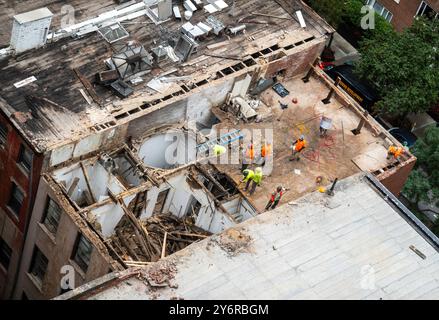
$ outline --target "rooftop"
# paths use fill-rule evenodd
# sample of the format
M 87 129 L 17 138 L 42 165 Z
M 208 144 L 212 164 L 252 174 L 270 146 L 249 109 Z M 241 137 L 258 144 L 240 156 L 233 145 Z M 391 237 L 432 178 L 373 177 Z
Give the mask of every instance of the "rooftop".
M 260 299 L 439 299 L 439 253 L 421 230 L 413 226 L 406 209 L 395 206 L 394 197 L 381 190 L 378 182 L 369 176 L 359 174 L 340 181 L 332 198 L 315 192 L 301 198 L 291 205 L 286 205 L 251 219 L 222 233 L 193 244 L 166 258 L 142 268 L 134 268 L 110 274 L 71 291 L 57 299 Z
M 41 8 L 32 11 L 20 14 L 14 16 L 15 20 L 20 23 L 25 23 L 30 21 L 34 21 L 45 18 L 52 17 L 53 15 L 49 9 L 45 8 Z
M 134 94 L 123 100 L 115 96 L 109 89 L 97 84 L 95 78 L 96 74 L 108 70 L 104 61 L 112 56 L 118 49 L 109 43 L 96 31 L 81 37 L 66 37 L 39 49 L 27 52 L 0 62 L 0 106 L 38 151 L 43 151 L 103 128 L 107 128 L 154 110 L 173 101 L 180 99 L 192 89 L 216 80 L 218 76 L 217 72 L 241 61 L 243 68 L 256 64 L 251 55 L 263 50 L 272 55 L 284 50 L 301 50 L 300 46 L 324 36 L 333 29 L 300 2 L 251 0 L 253 1 L 236 1 L 235 17 L 229 14 L 229 8 L 214 14 L 226 27 L 246 23 L 246 32 L 230 36 L 224 35 L 219 36 L 211 35 L 200 41 L 197 52 L 186 63 L 176 63 L 169 59 L 154 64 L 150 70 L 139 75 L 143 81 L 134 85 Z M 130 36 L 118 42 L 134 40 L 149 51 L 163 42 L 171 43 L 178 37 L 179 29 L 185 22 L 172 18 L 157 25 L 146 14 L 136 18 L 120 23 Z M 78 12 L 77 19 L 83 21 L 115 8 L 112 0 L 95 2 L 76 0 L 68 3 Z M 153 90 L 146 84 L 157 76 L 170 74 L 174 76 L 181 76 L 190 78 L 173 84 L 163 93 Z M 60 4 L 42 1 L 55 15 L 51 31 L 60 30 Z M 302 9 L 308 23 L 306 28 L 301 28 L 294 15 L 294 8 Z M 194 25 L 205 20 L 210 14 L 198 9 L 190 21 Z M 5 22 L 11 18 L 12 9 L 1 11 L 0 20 Z M 36 80 L 18 88 L 13 84 L 34 76 Z M 10 34 L 9 23 L 1 23 L 1 34 Z M 21 11 L 34 9 L 33 4 L 19 6 Z M 6 46 L 8 39 L 1 39 Z M 153 106 L 147 103 L 155 101 Z

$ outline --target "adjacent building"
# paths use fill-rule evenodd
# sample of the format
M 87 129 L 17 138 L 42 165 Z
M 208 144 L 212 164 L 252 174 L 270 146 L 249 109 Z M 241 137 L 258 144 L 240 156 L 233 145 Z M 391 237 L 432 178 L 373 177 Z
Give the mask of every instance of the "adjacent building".
M 366 4 L 373 6 L 376 12 L 386 19 L 387 21 L 391 22 L 397 31 L 401 31 L 408 27 L 412 24 L 414 19 L 418 16 L 425 16 L 434 19 L 439 19 L 439 0 L 366 0 Z

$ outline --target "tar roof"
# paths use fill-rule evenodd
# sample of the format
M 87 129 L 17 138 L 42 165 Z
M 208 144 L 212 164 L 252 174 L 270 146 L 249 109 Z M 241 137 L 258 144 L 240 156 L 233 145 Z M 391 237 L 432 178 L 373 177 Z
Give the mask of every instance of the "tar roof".
M 400 213 L 382 197 L 361 174 L 340 181 L 333 198 L 313 192 L 292 204 L 283 206 L 247 221 L 221 234 L 192 245 L 181 251 L 144 269 L 133 269 L 109 275 L 74 290 L 60 298 L 117 299 L 439 299 L 439 254 L 420 233 L 407 222 Z M 100 289 L 93 289 L 98 284 Z
M 33 50 L 0 62 L 0 81 L 2 85 L 0 89 L 0 107 L 24 133 L 33 145 L 42 151 L 78 135 L 91 133 L 93 125 L 115 120 L 113 101 L 119 100 L 109 90 L 100 86 L 92 86 L 97 98 L 90 94 L 94 101 L 90 104 L 84 96 L 89 90 L 84 83 L 94 82 L 96 73 L 107 70 L 104 61 L 113 55 L 111 47 L 98 33 L 93 33 L 85 37 L 77 39 L 65 38 L 38 50 Z M 311 37 L 324 37 L 331 29 L 311 12 L 307 12 L 308 26 L 305 30 L 299 29 L 299 24 L 277 3 L 282 1 L 269 1 L 253 0 L 251 1 L 237 1 L 236 6 L 237 17 L 230 16 L 227 9 L 215 15 L 226 24 L 233 24 L 247 14 L 256 11 L 284 17 L 288 19 L 274 19 L 263 17 L 269 24 L 247 24 L 247 35 L 252 35 L 256 42 L 248 41 L 247 36 L 239 35 L 233 38 L 229 46 L 209 50 L 207 46 L 226 40 L 226 36 L 209 38 L 201 43 L 197 54 L 186 64 L 177 65 L 171 61 L 160 63 L 146 78 L 129 100 L 134 99 L 143 102 L 151 96 L 151 92 L 145 84 L 156 75 L 177 68 L 180 75 L 196 74 L 198 72 L 208 73 L 230 62 L 228 59 L 209 57 L 209 70 L 200 70 L 200 66 L 194 63 L 205 53 L 224 55 L 224 49 L 229 54 L 245 55 L 259 39 L 263 44 L 287 30 L 302 40 Z M 157 26 L 144 15 L 123 26 L 130 33 L 131 39 L 137 40 L 149 50 L 162 40 L 175 33 L 184 22 L 172 19 Z M 198 9 L 191 20 L 193 24 L 205 20 L 208 15 Z M 13 84 L 33 76 L 38 80 L 17 89 Z M 104 9 L 114 5 L 114 1 L 101 0 L 99 3 Z M 84 1 L 78 0 L 71 2 L 72 7 L 84 8 Z M 57 15 L 51 29 L 58 29 L 59 17 Z M 0 18 L 2 22 L 11 13 L 6 11 Z M 92 14 L 98 10 L 90 5 Z M 82 21 L 92 16 L 80 16 Z

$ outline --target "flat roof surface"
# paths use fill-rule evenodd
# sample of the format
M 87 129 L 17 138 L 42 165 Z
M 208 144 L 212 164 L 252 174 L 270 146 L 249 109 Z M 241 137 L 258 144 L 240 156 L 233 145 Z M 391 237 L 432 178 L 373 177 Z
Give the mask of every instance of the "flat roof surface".
M 317 38 L 325 37 L 329 27 L 314 13 L 305 14 L 308 24 L 307 29 L 301 29 L 296 21 L 276 0 L 236 1 L 236 17 L 230 16 L 228 8 L 213 15 L 227 25 L 235 25 L 244 18 L 260 21 L 256 23 L 247 23 L 246 33 L 232 37 L 227 45 L 209 49 L 207 46 L 228 40 L 226 34 L 220 37 L 212 36 L 201 42 L 198 51 L 187 63 L 179 64 L 174 63 L 169 59 L 154 66 L 150 73 L 142 76 L 143 82 L 135 86 L 135 93 L 127 99 L 121 101 L 108 89 L 98 85 L 94 85 L 96 73 L 107 70 L 104 61 L 113 55 L 111 47 L 96 31 L 80 39 L 65 38 L 40 49 L 27 52 L 0 62 L 0 106 L 9 117 L 15 120 L 16 125 L 20 127 L 34 145 L 44 150 L 82 134 L 92 132 L 93 125 L 115 121 L 115 117 L 121 109 L 137 107 L 145 103 L 166 96 L 149 89 L 146 85 L 151 79 L 164 72 L 176 69 L 172 76 L 184 76 L 191 75 L 194 83 L 215 74 L 218 70 L 237 62 L 223 57 L 225 52 L 229 55 L 245 56 L 277 43 L 286 32 L 298 42 L 313 36 Z M 145 15 L 122 24 L 131 36 L 123 42 L 134 38 L 148 50 L 158 45 L 158 42 L 174 35 L 185 22 L 172 18 L 157 26 Z M 114 0 L 100 0 L 96 2 L 75 0 L 68 3 L 75 9 L 76 23 L 82 22 L 104 12 L 114 9 Z M 15 9 L 3 1 L 0 8 L 6 7 L 6 10 L 0 10 L 0 18 L 5 24 L 0 24 L 0 34 L 10 32 L 10 25 L 6 23 Z M 201 10 L 196 10 L 191 20 L 192 25 L 204 20 L 210 15 Z M 18 89 L 12 84 L 35 75 L 37 80 Z M 55 13 L 61 10 L 59 3 L 52 5 L 49 0 L 42 2 Z M 251 12 L 256 12 L 284 17 L 284 19 L 271 18 L 264 16 L 250 17 Z M 60 28 L 60 15 L 56 14 L 51 29 L 56 30 Z M 90 94 L 83 82 L 90 81 L 94 94 Z M 33 9 L 30 5 L 20 7 L 21 11 Z M 87 94 L 92 103 L 88 103 L 81 90 Z M 4 45 L 8 44 L 9 39 L 2 39 Z M 211 57 L 204 54 L 212 54 L 220 57 Z M 259 24 L 263 20 L 269 24 Z
M 317 193 L 312 193 L 298 200 L 292 205 L 286 205 L 258 216 L 224 232 L 192 245 L 158 262 L 141 269 L 132 269 L 106 276 L 67 293 L 63 298 L 113 299 L 362 299 L 439 299 L 439 253 L 365 180 L 363 175 L 359 174 L 340 181 L 335 190 L 335 197 L 330 197 Z M 98 284 L 105 284 L 94 291 L 93 287 Z M 105 279 L 114 278 L 105 283 Z
M 14 17 L 16 21 L 22 24 L 27 22 L 34 21 L 46 18 L 51 17 L 53 16 L 52 12 L 47 8 L 42 8 L 16 15 Z

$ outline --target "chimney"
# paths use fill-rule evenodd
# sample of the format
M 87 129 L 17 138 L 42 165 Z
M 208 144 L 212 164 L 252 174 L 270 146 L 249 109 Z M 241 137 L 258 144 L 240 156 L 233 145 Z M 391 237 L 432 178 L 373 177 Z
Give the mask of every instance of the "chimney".
M 48 8 L 42 8 L 36 10 L 16 15 L 14 17 L 11 39 L 10 44 L 11 48 L 15 50 L 15 53 L 20 53 L 32 49 L 38 48 L 46 44 L 47 38 L 53 15 Z

